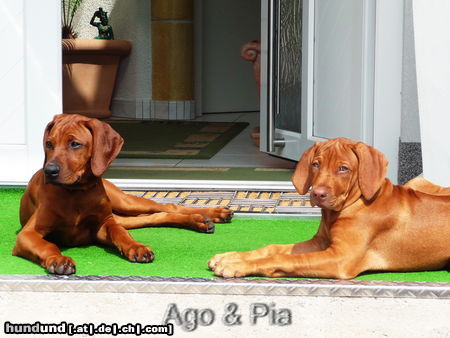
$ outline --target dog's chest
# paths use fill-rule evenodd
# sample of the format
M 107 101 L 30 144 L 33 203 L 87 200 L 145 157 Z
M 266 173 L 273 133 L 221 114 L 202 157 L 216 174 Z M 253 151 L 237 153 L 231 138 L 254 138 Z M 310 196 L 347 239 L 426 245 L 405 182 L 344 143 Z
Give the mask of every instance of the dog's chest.
M 101 200 L 95 200 L 88 201 L 74 199 L 66 201 L 66 208 L 62 211 L 55 218 L 58 224 L 55 224 L 54 230 L 49 239 L 60 244 L 68 246 L 74 246 L 91 244 L 95 241 L 96 235 L 102 225 L 109 214 Z
M 66 246 L 75 246 L 92 244 L 95 241 L 96 235 L 102 224 L 102 221 L 98 215 L 74 215 L 74 218 L 65 218 L 48 237 L 49 240 L 58 244 Z

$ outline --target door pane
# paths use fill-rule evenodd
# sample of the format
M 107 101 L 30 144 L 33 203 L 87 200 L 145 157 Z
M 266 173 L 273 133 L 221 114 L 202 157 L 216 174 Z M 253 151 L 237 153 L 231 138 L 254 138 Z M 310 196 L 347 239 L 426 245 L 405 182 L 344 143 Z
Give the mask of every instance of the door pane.
M 364 50 L 363 39 L 363 0 L 320 0 L 315 2 L 314 84 L 314 108 L 313 135 L 319 137 L 328 139 L 343 136 L 357 140 L 362 140 L 362 108 L 363 78 L 363 54 Z
M 297 132 L 301 132 L 301 75 L 302 53 L 302 0 L 281 0 L 278 2 L 278 19 L 279 27 L 277 36 L 279 41 L 275 45 L 278 50 L 278 72 L 277 81 L 275 81 L 278 91 L 273 91 L 279 95 L 277 101 L 278 108 L 275 115 L 275 127 L 281 129 Z

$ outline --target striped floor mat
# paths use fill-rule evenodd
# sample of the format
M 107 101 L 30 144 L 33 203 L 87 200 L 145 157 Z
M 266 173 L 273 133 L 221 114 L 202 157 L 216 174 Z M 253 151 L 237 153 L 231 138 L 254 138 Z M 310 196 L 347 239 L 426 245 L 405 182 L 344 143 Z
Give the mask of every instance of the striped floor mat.
M 127 193 L 153 200 L 160 203 L 172 203 L 185 206 L 200 207 L 227 206 L 238 213 L 278 214 L 295 214 L 320 215 L 320 209 L 316 207 L 311 206 L 308 195 L 300 195 L 294 191 L 227 191 L 206 191 L 184 190 L 178 191 L 168 190 L 162 191 L 126 191 Z

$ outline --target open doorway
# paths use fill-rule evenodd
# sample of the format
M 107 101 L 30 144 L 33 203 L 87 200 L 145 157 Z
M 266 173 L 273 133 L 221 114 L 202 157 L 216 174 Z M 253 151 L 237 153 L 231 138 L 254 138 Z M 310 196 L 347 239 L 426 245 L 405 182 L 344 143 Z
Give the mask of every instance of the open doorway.
M 136 168 L 141 175 L 148 167 L 154 177 L 158 168 L 166 172 L 160 176 L 166 178 L 169 172 L 179 175 L 178 168 L 192 169 L 196 173 L 190 177 L 201 177 L 208 179 L 215 176 L 210 173 L 199 174 L 199 168 L 223 169 L 228 168 L 238 174 L 232 178 L 239 179 L 242 172 L 235 168 L 245 168 L 246 176 L 249 180 L 253 174 L 252 170 L 256 168 L 258 172 L 275 173 L 289 179 L 295 162 L 269 155 L 260 151 L 251 136 L 252 130 L 260 125 L 260 98 L 251 62 L 244 60 L 240 55 L 243 45 L 253 40 L 261 40 L 261 0 L 251 0 L 243 2 L 238 0 L 200 0 L 194 2 L 195 41 L 194 45 L 195 93 L 195 122 L 211 122 L 248 123 L 244 129 L 209 159 L 159 158 L 146 159 L 140 158 L 119 158 L 113 164 L 111 172 L 117 172 L 123 167 L 129 172 Z
M 213 175 L 203 172 L 199 168 L 221 169 L 225 168 L 270 169 L 265 172 L 283 173 L 288 180 L 295 162 L 287 160 L 261 152 L 252 139 L 251 131 L 260 124 L 260 98 L 251 63 L 243 59 L 240 55 L 242 46 L 249 41 L 261 39 L 261 0 L 242 1 L 234 0 L 195 0 L 194 5 L 194 20 L 195 32 L 194 36 L 195 102 L 195 113 L 189 121 L 199 122 L 247 124 L 210 158 L 180 157 L 175 156 L 127 156 L 117 159 L 112 165 L 110 177 L 137 178 L 158 178 L 181 177 L 178 169 L 195 168 L 194 178 L 210 179 Z M 152 29 L 148 19 L 152 2 L 141 2 L 131 5 L 126 1 L 116 0 L 109 12 L 116 39 L 131 40 L 133 45 L 130 57 L 124 60 L 118 75 L 118 81 L 112 103 L 113 119 L 150 120 L 165 118 L 151 115 L 158 103 L 151 96 L 145 97 L 155 89 L 155 79 L 151 77 L 151 71 L 148 67 L 153 42 L 148 32 Z M 129 21 L 122 18 L 132 16 L 140 23 L 133 29 L 129 28 Z M 143 136 L 152 146 L 156 141 L 154 133 L 148 133 Z M 149 152 L 145 142 L 141 142 L 139 153 Z M 138 129 L 132 125 L 124 133 L 136 134 Z M 173 137 L 175 133 L 165 133 L 156 140 Z M 89 18 L 88 12 L 80 17 Z M 247 177 L 258 176 L 251 172 Z M 241 173 L 233 178 L 239 180 Z M 165 172 L 159 176 L 158 170 Z
M 250 123 L 245 129 L 211 159 L 206 161 L 182 161 L 177 165 L 182 166 L 196 165 L 212 167 L 217 166 L 265 167 L 282 168 L 292 168 L 292 163 L 266 154 L 261 152 L 251 139 L 251 131 L 260 124 L 260 98 L 253 70 L 252 63 L 245 60 L 241 57 L 241 48 L 248 42 L 261 39 L 261 0 L 242 1 L 238 0 L 209 0 L 195 2 L 195 16 L 194 23 L 197 31 L 195 37 L 195 58 L 194 62 L 196 71 L 195 79 L 196 91 L 196 121 L 241 122 Z

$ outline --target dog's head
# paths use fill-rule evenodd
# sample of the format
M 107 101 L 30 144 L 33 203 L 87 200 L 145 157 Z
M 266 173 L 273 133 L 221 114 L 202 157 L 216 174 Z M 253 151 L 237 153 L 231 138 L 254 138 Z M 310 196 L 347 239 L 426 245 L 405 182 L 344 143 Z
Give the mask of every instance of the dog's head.
M 48 124 L 45 130 L 43 142 L 45 154 L 44 171 L 46 182 L 61 185 L 67 185 L 82 184 L 94 176 L 100 177 L 118 154 L 123 144 L 123 138 L 107 124 L 96 119 L 90 118 L 76 114 L 61 114 L 55 116 L 52 121 Z
M 386 174 L 387 160 L 381 152 L 361 142 L 356 142 L 343 138 L 339 138 L 323 142 L 318 142 L 304 153 L 299 161 L 292 179 L 294 185 L 300 194 L 306 194 L 312 186 L 310 196 L 312 205 L 316 205 L 324 209 L 336 211 L 342 210 L 345 206 L 361 197 L 368 201 L 372 200 L 380 189 Z

